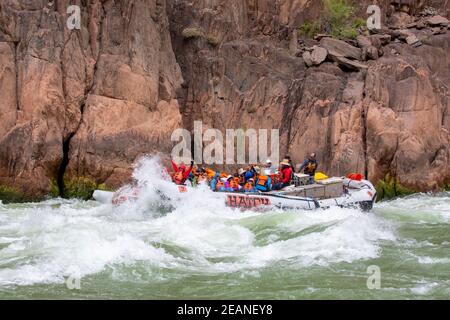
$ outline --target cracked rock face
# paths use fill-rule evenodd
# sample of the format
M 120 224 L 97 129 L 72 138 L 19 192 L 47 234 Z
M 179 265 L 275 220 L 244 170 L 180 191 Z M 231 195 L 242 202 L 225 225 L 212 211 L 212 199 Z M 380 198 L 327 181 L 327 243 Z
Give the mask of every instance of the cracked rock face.
M 202 120 L 205 126 L 221 129 L 248 128 L 281 129 L 281 153 L 289 153 L 297 164 L 312 150 L 318 153 L 321 169 L 331 175 L 368 171 L 370 179 L 375 183 L 389 173 L 406 186 L 419 190 L 435 190 L 450 179 L 449 151 L 450 109 L 448 90 L 450 78 L 450 32 L 432 36 L 420 47 L 414 48 L 404 43 L 393 43 L 389 34 L 372 35 L 366 45 L 359 48 L 327 38 L 322 40 L 328 50 L 347 60 L 334 63 L 331 59 L 307 68 L 301 54 L 292 53 L 294 30 L 306 20 L 318 17 L 322 9 L 316 0 L 222 0 L 204 1 L 182 0 L 94 0 L 81 2 L 81 30 L 70 31 L 66 26 L 68 0 L 46 1 L 4 0 L 0 5 L 0 183 L 17 187 L 30 194 L 46 194 L 61 171 L 68 177 L 88 177 L 114 188 L 129 179 L 133 162 L 142 155 L 159 152 L 168 157 L 172 147 L 171 132 L 178 127 L 192 129 L 194 120 Z M 194 27 L 201 31 L 200 36 L 185 38 L 182 31 Z M 385 0 L 381 6 L 388 11 L 389 3 Z M 360 62 L 364 55 L 375 60 Z M 412 15 L 421 8 L 414 8 L 407 12 Z
M 68 143 L 68 166 L 66 172 L 68 176 L 84 176 L 117 185 L 129 177 L 131 164 L 140 155 L 157 151 L 167 153 L 171 150 L 170 133 L 182 123 L 175 92 L 182 82 L 182 76 L 172 49 L 165 6 L 165 1 L 92 1 L 81 7 L 81 30 L 70 31 L 65 25 L 68 18 L 66 11 L 70 1 L 54 1 L 53 5 L 47 1 L 9 1 L 2 1 L 0 8 L 0 105 L 2 116 L 0 127 L 0 184 L 14 185 L 31 194 L 48 192 L 52 180 L 56 180 L 63 157 L 63 144 Z

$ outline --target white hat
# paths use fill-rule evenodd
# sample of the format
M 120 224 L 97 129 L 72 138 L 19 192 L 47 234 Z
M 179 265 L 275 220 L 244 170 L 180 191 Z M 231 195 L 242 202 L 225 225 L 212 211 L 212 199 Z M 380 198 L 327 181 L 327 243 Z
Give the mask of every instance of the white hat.
M 268 164 L 273 162 L 269 159 L 267 159 L 266 162 Z
M 226 179 L 229 180 L 230 178 L 234 178 L 233 177 L 232 175 L 228 175 Z
M 241 175 L 246 171 L 242 168 L 241 167 L 238 171 L 238 174 Z

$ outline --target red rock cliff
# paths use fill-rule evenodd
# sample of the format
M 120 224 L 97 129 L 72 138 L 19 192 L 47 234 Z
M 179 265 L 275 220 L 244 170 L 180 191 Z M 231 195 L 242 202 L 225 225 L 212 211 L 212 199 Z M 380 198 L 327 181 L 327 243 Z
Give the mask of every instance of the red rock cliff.
M 47 1 L 3 0 L 0 4 L 0 184 L 14 186 L 32 194 L 49 192 L 51 182 L 64 174 L 71 177 L 89 177 L 116 187 L 129 178 L 132 163 L 142 154 L 160 152 L 167 155 L 171 149 L 170 132 L 181 126 L 190 129 L 195 119 L 215 128 L 280 128 L 282 152 L 290 154 L 297 163 L 310 151 L 317 151 L 324 171 L 333 175 L 367 171 L 374 183 L 389 173 L 404 185 L 417 190 L 434 190 L 449 182 L 450 109 L 448 88 L 450 84 L 450 41 L 448 1 L 377 1 L 382 9 L 384 30 L 348 43 L 327 38 L 314 40 L 298 40 L 297 29 L 304 21 L 320 17 L 323 8 L 319 0 L 135 0 Z M 81 6 L 81 30 L 70 31 L 66 26 L 68 5 L 74 3 Z M 371 1 L 359 1 L 361 17 Z

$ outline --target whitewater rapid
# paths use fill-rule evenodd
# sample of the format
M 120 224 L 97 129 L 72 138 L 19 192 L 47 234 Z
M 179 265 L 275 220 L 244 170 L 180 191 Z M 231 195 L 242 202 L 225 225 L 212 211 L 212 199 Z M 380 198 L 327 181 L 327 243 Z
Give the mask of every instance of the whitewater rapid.
M 130 283 L 162 288 L 167 285 L 167 290 L 156 294 L 154 289 L 146 295 L 145 288 L 137 297 L 134 290 L 123 295 L 127 297 L 155 298 L 174 297 L 183 298 L 183 292 L 192 280 L 197 278 L 224 284 L 218 297 L 240 297 L 243 292 L 226 289 L 231 285 L 248 281 L 265 282 L 265 274 L 282 274 L 287 271 L 286 279 L 306 277 L 309 272 L 325 273 L 338 269 L 360 277 L 366 272 L 366 267 L 373 263 L 385 264 L 384 259 L 392 259 L 386 265 L 395 265 L 395 259 L 413 259 L 414 264 L 429 267 L 438 266 L 436 279 L 413 277 L 407 293 L 415 295 L 427 294 L 436 289 L 447 294 L 450 275 L 440 268 L 450 268 L 449 235 L 450 201 L 447 193 L 439 196 L 421 195 L 378 204 L 372 213 L 364 213 L 355 209 L 334 208 L 325 210 L 298 212 L 273 211 L 264 213 L 243 212 L 226 207 L 223 201 L 205 188 L 200 188 L 186 196 L 176 197 L 173 185 L 160 176 L 161 168 L 156 159 L 146 159 L 136 168 L 134 176 L 138 184 L 145 189 L 143 197 L 136 203 L 123 205 L 117 208 L 88 201 L 55 199 L 33 204 L 0 205 L 0 297 L 13 297 L 16 291 L 27 298 L 27 292 L 36 292 L 37 287 L 58 288 L 58 297 L 68 294 L 64 285 L 68 277 L 83 279 L 99 290 L 128 292 Z M 300 295 L 301 282 L 298 287 L 285 296 L 295 298 L 323 289 L 315 287 L 313 280 Z M 188 294 L 198 297 L 209 295 L 199 279 L 193 286 L 199 290 Z M 176 199 L 161 201 L 159 191 Z M 442 234 L 428 234 L 436 225 Z M 413 228 L 423 229 L 423 233 L 409 233 Z M 169 212 L 162 210 L 168 204 L 160 202 L 170 202 Z M 319 275 L 313 274 L 302 283 Z M 337 283 L 336 294 L 341 289 Z M 169 292 L 173 285 L 175 292 Z M 78 294 L 83 297 L 82 289 Z

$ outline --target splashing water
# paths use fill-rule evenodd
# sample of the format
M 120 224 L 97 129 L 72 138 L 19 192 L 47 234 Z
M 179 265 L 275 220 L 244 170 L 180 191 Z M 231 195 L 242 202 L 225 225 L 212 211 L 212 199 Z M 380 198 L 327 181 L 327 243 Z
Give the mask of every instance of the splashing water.
M 444 299 L 450 297 L 450 198 L 448 193 L 437 195 L 419 195 L 378 204 L 370 214 L 354 209 L 331 208 L 326 210 L 286 212 L 276 210 L 264 213 L 238 211 L 226 207 L 222 198 L 211 192 L 204 186 L 185 194 L 180 194 L 175 186 L 162 175 L 163 169 L 157 158 L 146 158 L 137 165 L 133 176 L 141 190 L 141 196 L 137 202 L 124 204 L 117 208 L 88 201 L 54 199 L 40 203 L 0 205 L 0 298 L 132 298 L 136 299 L 187 298 L 234 298 L 238 299 L 281 298 L 287 299 L 324 298 L 433 298 Z M 381 273 L 381 290 L 367 289 L 367 268 L 372 265 L 380 266 Z M 81 288 L 72 290 L 67 285 L 67 278 L 78 278 Z

